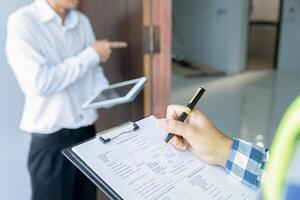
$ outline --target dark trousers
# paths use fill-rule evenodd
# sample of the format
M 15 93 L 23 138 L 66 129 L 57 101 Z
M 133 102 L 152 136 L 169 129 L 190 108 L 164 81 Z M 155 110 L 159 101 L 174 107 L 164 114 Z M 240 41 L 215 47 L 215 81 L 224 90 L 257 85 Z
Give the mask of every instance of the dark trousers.
M 28 169 L 31 177 L 32 195 L 32 200 L 96 200 L 96 187 L 74 166 L 62 155 L 61 151 L 66 148 L 92 137 L 95 136 L 95 130 L 94 125 L 77 129 L 63 129 L 55 133 L 46 135 L 33 133 L 31 143 L 28 161 Z

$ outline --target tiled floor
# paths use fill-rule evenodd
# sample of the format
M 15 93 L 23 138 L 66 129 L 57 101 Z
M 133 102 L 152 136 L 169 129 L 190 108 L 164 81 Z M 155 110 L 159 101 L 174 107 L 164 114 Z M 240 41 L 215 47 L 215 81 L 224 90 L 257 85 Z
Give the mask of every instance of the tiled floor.
M 173 73 L 172 103 L 179 104 L 185 104 L 193 94 L 198 86 L 203 86 L 208 90 L 198 104 L 201 110 L 208 115 L 220 130 L 232 137 L 239 137 L 252 142 L 263 142 L 265 146 L 269 147 L 277 127 L 284 112 L 288 106 L 300 92 L 300 72 L 282 72 L 278 73 L 270 70 L 264 71 L 250 71 L 238 75 L 230 76 L 207 78 L 193 78 L 187 79 Z

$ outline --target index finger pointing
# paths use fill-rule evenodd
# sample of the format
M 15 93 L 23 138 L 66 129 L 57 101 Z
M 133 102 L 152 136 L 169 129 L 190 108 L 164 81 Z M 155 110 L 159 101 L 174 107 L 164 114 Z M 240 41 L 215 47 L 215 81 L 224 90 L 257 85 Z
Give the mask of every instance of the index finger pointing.
M 113 42 L 108 42 L 110 43 L 110 47 L 113 48 L 126 48 L 128 46 L 126 42 L 115 41 Z

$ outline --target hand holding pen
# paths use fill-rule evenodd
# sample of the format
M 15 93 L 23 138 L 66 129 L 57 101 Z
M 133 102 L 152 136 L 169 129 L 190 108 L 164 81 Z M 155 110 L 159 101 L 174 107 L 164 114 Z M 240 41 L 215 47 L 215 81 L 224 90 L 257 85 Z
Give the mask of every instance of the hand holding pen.
M 181 122 L 184 122 L 187 117 L 195 106 L 204 93 L 205 91 L 205 89 L 201 87 L 200 86 L 190 101 L 187 105 L 185 110 L 182 113 L 177 120 Z M 161 146 L 162 147 L 164 147 L 170 140 L 173 136 L 173 133 L 169 133 L 166 138 L 164 142 Z
M 190 112 L 185 122 L 181 122 L 177 120 L 180 115 L 187 109 L 186 106 L 176 105 L 168 105 L 167 118 L 169 119 L 159 119 L 158 122 L 159 127 L 163 129 L 166 132 L 173 132 L 170 142 L 176 149 L 183 150 L 189 150 L 196 156 L 206 163 L 219 165 L 225 167 L 227 159 L 232 143 L 232 139 L 228 137 L 218 130 L 210 120 L 199 109 L 195 108 Z

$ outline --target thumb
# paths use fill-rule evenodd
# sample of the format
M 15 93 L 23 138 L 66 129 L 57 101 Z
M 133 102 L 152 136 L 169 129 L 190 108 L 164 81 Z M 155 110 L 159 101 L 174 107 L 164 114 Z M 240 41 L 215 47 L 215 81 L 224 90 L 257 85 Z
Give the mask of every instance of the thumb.
M 187 124 L 176 120 L 170 119 L 159 119 L 158 122 L 158 126 L 165 131 L 169 133 L 172 133 L 183 137 L 187 139 L 187 140 L 192 139 L 194 134 L 193 130 L 191 126 Z

